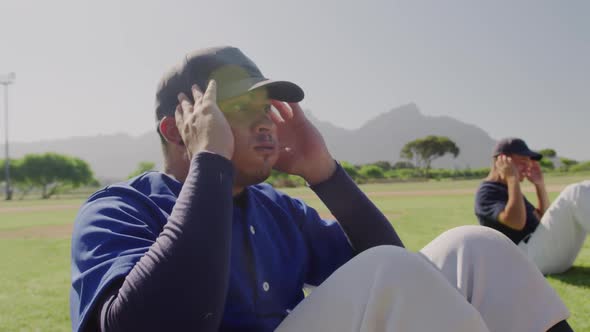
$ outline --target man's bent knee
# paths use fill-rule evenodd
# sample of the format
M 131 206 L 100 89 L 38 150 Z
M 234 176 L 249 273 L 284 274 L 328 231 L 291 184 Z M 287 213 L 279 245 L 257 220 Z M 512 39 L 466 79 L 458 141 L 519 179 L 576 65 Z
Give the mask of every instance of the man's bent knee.
M 423 259 L 420 255 L 417 254 L 396 246 L 383 245 L 368 249 L 361 253 L 349 263 L 353 263 L 356 260 L 358 264 L 369 265 L 371 267 L 365 267 L 374 271 L 379 270 L 385 272 L 384 269 L 388 272 L 395 273 L 401 269 L 408 271 L 423 272 L 427 269 L 429 270 L 433 268 L 431 264 Z
M 487 227 L 472 225 L 467 225 L 454 228 L 443 233 L 429 244 L 427 247 L 435 244 L 442 249 L 446 248 L 448 250 L 460 248 L 464 248 L 468 250 L 476 250 L 479 248 L 508 248 L 511 250 L 516 251 L 517 247 L 503 234 L 491 228 Z

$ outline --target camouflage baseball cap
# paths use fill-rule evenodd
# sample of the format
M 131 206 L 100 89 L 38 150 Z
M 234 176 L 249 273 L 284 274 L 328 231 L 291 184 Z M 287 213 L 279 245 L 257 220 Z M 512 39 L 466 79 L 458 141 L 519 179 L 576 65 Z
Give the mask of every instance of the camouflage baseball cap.
M 156 120 L 160 120 L 165 116 L 173 116 L 178 102 L 177 96 L 182 91 L 188 96 L 192 96 L 191 90 L 192 84 L 197 84 L 201 90 L 205 91 L 210 80 L 215 79 L 218 87 L 217 100 L 222 101 L 262 87 L 267 89 L 269 98 L 287 102 L 300 102 L 304 97 L 304 92 L 298 85 L 287 81 L 278 81 L 265 78 L 255 63 L 235 47 L 224 46 L 198 50 L 186 55 L 184 59 L 165 74 L 159 83 L 156 95 Z

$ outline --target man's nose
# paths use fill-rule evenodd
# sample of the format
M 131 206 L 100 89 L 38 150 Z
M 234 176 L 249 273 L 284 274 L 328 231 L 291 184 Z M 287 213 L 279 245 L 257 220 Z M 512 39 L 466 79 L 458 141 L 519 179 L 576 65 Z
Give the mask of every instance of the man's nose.
M 276 127 L 274 123 L 268 114 L 266 114 L 262 116 L 255 122 L 254 127 L 254 131 L 257 133 L 272 133 L 275 129 Z

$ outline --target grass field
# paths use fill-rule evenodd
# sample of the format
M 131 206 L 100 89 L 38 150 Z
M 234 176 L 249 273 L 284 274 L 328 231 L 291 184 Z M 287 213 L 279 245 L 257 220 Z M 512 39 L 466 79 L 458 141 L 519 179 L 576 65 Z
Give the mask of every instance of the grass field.
M 0 331 L 69 331 L 68 295 L 69 291 L 69 236 L 74 218 L 82 198 L 62 198 L 45 201 L 33 200 L 0 202 Z M 364 185 L 363 189 L 391 220 L 408 248 L 414 251 L 418 250 L 445 230 L 457 226 L 476 223 L 473 213 L 473 193 L 479 181 L 443 181 L 435 182 L 382 184 Z M 563 298 L 573 314 L 569 320 L 577 332 L 585 331 L 590 332 L 590 241 L 586 241 L 582 251 L 571 270 L 561 275 L 548 277 L 549 282 Z M 590 178 L 588 174 L 570 176 L 548 177 L 547 182 L 553 199 L 566 184 Z M 286 189 L 291 195 L 302 197 L 324 215 L 330 214 L 307 188 Z M 533 198 L 532 187 L 525 187 L 526 194 Z

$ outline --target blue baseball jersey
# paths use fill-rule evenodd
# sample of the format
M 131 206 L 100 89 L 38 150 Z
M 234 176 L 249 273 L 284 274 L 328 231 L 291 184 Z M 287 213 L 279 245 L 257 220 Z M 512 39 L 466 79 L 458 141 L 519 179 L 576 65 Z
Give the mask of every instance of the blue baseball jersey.
M 338 222 L 323 220 L 313 208 L 276 190 L 266 183 L 247 188 L 238 198 L 234 199 L 229 284 L 220 331 L 238 330 L 243 331 L 273 331 L 285 317 L 304 297 L 302 289 L 304 284 L 319 285 L 338 268 L 353 257 L 353 250 Z M 96 305 L 111 285 L 118 285 L 155 241 L 166 223 L 183 184 L 160 172 L 149 172 L 124 183 L 109 186 L 92 195 L 82 207 L 76 219 L 72 239 L 72 285 L 70 295 L 70 309 L 73 331 L 81 330 L 87 321 L 96 318 Z M 203 278 L 193 281 L 197 283 L 205 282 L 210 276 L 203 270 Z M 211 249 L 203 255 L 215 255 L 215 247 Z
M 499 221 L 499 215 L 505 208 L 508 201 L 508 189 L 505 184 L 491 181 L 483 181 L 476 194 L 474 210 L 480 224 L 497 230 L 505 235 L 517 244 L 524 239 L 536 229 L 539 224 L 539 221 L 534 212 L 536 208 L 524 197 L 524 201 L 526 212 L 526 220 L 525 227 L 521 230 L 517 230 L 509 227 L 503 224 Z

